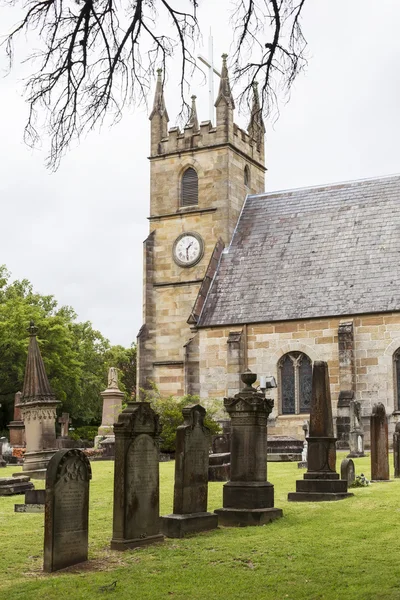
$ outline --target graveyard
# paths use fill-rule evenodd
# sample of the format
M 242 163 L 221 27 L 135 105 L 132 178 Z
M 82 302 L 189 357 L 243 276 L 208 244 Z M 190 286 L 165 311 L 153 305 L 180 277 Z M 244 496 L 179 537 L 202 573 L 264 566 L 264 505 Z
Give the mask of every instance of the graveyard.
M 275 504 L 283 509 L 284 517 L 262 527 L 221 528 L 180 539 L 166 539 L 163 543 L 123 552 L 109 550 L 112 530 L 113 462 L 93 462 L 90 495 L 89 528 L 89 561 L 52 574 L 43 574 L 43 514 L 14 514 L 14 504 L 18 497 L 2 498 L 0 503 L 1 563 L 0 597 L 8 600 L 45 598 L 49 600 L 63 598 L 87 599 L 109 597 L 124 598 L 218 598 L 302 599 L 307 598 L 393 599 L 399 597 L 398 560 L 400 545 L 396 524 L 399 513 L 400 480 L 372 484 L 364 488 L 352 488 L 354 496 L 341 502 L 297 503 L 287 501 L 287 492 L 294 489 L 299 473 L 296 463 L 273 463 L 268 465 L 268 476 L 275 487 Z M 160 463 L 160 515 L 166 515 L 173 511 L 174 462 Z M 208 505 L 210 512 L 221 507 L 223 483 L 210 482 Z M 357 474 L 363 473 L 370 478 L 370 457 L 354 459 Z M 10 476 L 19 469 L 9 466 L 2 470 L 2 476 Z M 337 469 L 346 454 L 337 453 Z M 35 482 L 36 487 L 44 486 L 44 482 Z M 390 473 L 394 470 L 391 460 Z

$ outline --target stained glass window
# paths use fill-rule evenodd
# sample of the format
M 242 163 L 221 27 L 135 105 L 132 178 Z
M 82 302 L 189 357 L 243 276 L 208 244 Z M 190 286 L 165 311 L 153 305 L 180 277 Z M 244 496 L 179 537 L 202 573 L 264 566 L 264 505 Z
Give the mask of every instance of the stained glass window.
M 282 414 L 295 414 L 295 376 L 293 363 L 289 354 L 286 354 L 281 361 L 281 386 L 282 408 Z
M 311 360 L 307 355 L 300 352 L 291 352 L 284 355 L 279 361 L 281 409 L 282 414 L 310 413 L 312 387 L 312 364 Z

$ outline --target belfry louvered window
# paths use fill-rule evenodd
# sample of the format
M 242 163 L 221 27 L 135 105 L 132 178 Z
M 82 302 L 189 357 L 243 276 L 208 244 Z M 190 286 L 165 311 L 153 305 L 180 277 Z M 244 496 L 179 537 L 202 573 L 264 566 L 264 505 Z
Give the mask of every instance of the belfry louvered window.
M 198 177 L 196 171 L 191 167 L 184 172 L 182 179 L 181 194 L 181 206 L 193 206 L 198 204 Z

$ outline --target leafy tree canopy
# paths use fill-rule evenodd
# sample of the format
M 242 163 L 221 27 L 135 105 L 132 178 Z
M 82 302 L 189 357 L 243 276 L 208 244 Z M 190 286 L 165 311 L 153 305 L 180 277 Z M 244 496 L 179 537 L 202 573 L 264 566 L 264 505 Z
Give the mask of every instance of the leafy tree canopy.
M 38 342 L 51 385 L 63 411 L 69 412 L 74 422 L 100 422 L 102 406 L 100 392 L 106 388 L 108 368 L 112 366 L 117 367 L 120 373 L 120 386 L 128 398 L 134 393 L 136 366 L 136 347 L 126 348 L 119 346 L 111 346 L 108 340 L 88 322 L 77 322 L 77 315 L 71 307 L 65 306 L 59 307 L 54 296 L 44 296 L 35 292 L 31 283 L 27 279 L 11 282 L 11 275 L 5 266 L 0 266 L 0 402 L 2 406 L 0 410 L 0 431 L 12 418 L 15 392 L 22 390 L 29 337 L 27 333 L 28 324 L 32 319 L 38 327 Z

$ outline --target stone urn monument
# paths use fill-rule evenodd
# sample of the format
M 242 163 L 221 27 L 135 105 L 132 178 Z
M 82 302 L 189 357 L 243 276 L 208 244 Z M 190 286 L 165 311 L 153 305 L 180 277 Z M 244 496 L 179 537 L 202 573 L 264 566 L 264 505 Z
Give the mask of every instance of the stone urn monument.
M 107 389 L 100 393 L 103 399 L 102 422 L 98 430 L 98 434 L 95 440 L 95 447 L 98 447 L 101 440 L 106 438 L 105 442 L 109 445 L 115 443 L 114 428 L 114 423 L 118 422 L 118 417 L 122 410 L 122 402 L 125 394 L 119 389 L 118 380 L 118 372 L 116 368 L 110 367 L 108 374 L 108 382 Z M 111 455 L 115 455 L 113 451 Z

